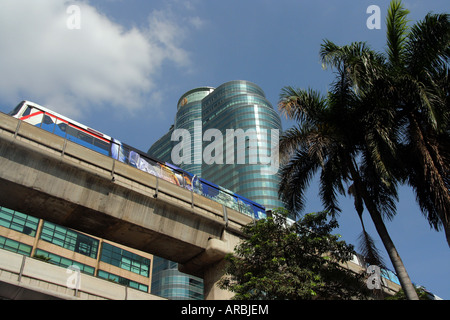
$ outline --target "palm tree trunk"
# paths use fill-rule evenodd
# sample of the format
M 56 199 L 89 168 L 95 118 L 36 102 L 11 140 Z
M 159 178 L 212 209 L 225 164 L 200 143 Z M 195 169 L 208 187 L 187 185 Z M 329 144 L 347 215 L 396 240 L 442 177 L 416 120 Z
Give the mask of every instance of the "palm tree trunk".
M 367 209 L 368 210 L 376 229 L 382 241 L 401 284 L 403 290 L 408 300 L 419 300 L 418 296 L 413 285 L 400 256 L 388 232 L 380 213 L 369 196 L 365 188 L 361 178 L 353 163 L 349 166 L 351 172 L 352 178 L 356 188 L 358 188 Z
M 372 212 L 375 210 L 369 210 L 368 210 L 373 221 L 376 229 L 383 243 L 395 270 L 398 277 L 401 285 L 403 289 L 408 300 L 419 300 L 418 296 L 413 285 L 405 267 L 399 254 L 387 230 L 383 220 L 379 212 Z
M 423 170 L 424 184 L 422 185 L 429 187 L 430 193 L 433 197 L 432 201 L 433 201 L 440 220 L 442 223 L 448 245 L 450 246 L 450 221 L 449 217 L 450 203 L 450 194 L 443 177 L 440 172 L 444 172 L 448 169 L 447 164 L 438 162 L 442 160 L 439 154 L 435 151 L 435 157 L 432 156 L 425 140 L 424 136 L 417 120 L 414 114 L 410 114 L 409 118 L 410 124 L 411 136 L 419 157 L 419 160 Z M 437 163 L 433 160 L 436 159 Z

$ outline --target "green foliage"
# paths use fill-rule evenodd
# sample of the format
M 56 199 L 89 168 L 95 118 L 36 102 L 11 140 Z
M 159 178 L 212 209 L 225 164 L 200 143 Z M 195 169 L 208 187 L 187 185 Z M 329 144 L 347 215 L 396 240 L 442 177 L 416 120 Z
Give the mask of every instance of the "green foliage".
M 387 51 L 390 61 L 394 66 L 399 64 L 403 62 L 404 54 L 404 49 L 405 43 L 407 39 L 408 27 L 407 25 L 408 21 L 406 17 L 410 12 L 404 8 L 401 1 L 396 0 L 391 2 L 386 22 L 387 26 L 387 45 L 388 43 Z
M 427 293 L 425 288 L 421 287 L 415 287 L 415 289 L 419 298 L 419 300 L 433 300 L 429 297 L 431 296 Z M 395 295 L 386 297 L 385 300 L 407 300 L 406 296 L 403 290 L 404 289 L 400 289 Z
M 331 234 L 332 230 L 338 226 L 336 220 L 327 221 L 328 217 L 325 212 L 308 214 L 296 223 L 289 224 L 286 211 L 280 209 L 273 216 L 264 220 L 260 220 L 243 228 L 246 239 L 235 248 L 235 254 L 227 257 L 228 262 L 226 272 L 228 276 L 221 281 L 220 286 L 235 293 L 234 299 L 241 300 L 250 300 L 263 299 L 267 300 L 326 299 L 341 299 L 364 298 L 367 293 L 363 275 L 356 274 L 344 268 L 339 264 L 350 260 L 354 252 L 353 247 L 340 240 L 340 236 Z
M 40 260 L 46 262 L 50 262 L 51 258 L 44 255 L 36 254 L 32 257 L 38 260 Z

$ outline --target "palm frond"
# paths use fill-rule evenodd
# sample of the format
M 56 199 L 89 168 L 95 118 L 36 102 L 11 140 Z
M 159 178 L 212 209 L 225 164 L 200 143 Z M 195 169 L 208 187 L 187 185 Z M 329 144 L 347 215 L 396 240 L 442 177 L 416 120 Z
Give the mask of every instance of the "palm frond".
M 386 21 L 387 27 L 387 53 L 389 61 L 391 65 L 396 67 L 402 64 L 405 57 L 405 46 L 408 34 L 408 23 L 407 16 L 410 12 L 404 8 L 400 0 L 393 0 L 390 5 Z
M 450 56 L 450 25 L 449 14 L 428 14 L 423 21 L 417 22 L 411 29 L 406 47 L 408 54 L 408 59 L 406 62 L 409 74 L 419 75 L 425 72 L 433 73 L 437 70 L 440 70 L 447 66 Z
M 385 60 L 384 56 L 374 51 L 364 42 L 354 42 L 349 45 L 339 46 L 328 40 L 325 40 L 321 47 L 320 54 L 323 68 L 330 67 L 337 70 L 338 78 L 340 78 L 339 75 L 345 74 L 350 82 L 350 86 L 356 91 L 368 84 L 372 83 L 382 75 L 379 74 L 380 66 L 384 64 Z
M 375 244 L 375 242 L 371 236 L 364 229 L 358 238 L 359 250 L 360 254 L 364 257 L 365 262 L 371 265 L 375 265 L 381 268 L 386 268 L 382 256 L 379 251 Z
M 328 211 L 331 216 L 335 217 L 335 216 L 342 211 L 339 207 L 337 196 L 338 194 L 345 195 L 345 192 L 342 181 L 345 179 L 341 173 L 346 171 L 339 164 L 339 159 L 331 158 L 323 165 L 320 177 L 320 181 L 319 194 L 322 200 L 323 205 L 325 210 Z
M 280 178 L 279 196 L 285 205 L 287 209 L 296 214 L 300 212 L 304 209 L 306 201 L 305 194 L 306 189 L 308 188 L 312 179 L 320 166 L 317 160 L 309 155 L 307 151 L 301 150 L 296 150 L 288 164 L 282 166 L 279 172 Z
M 281 133 L 279 144 L 279 149 L 280 161 L 282 164 L 287 162 L 295 151 L 304 141 L 305 131 L 306 131 L 304 127 L 300 127 L 296 125 Z
M 288 119 L 295 120 L 301 123 L 309 122 L 311 123 L 315 123 L 326 106 L 326 100 L 319 92 L 310 89 L 306 90 L 298 89 L 288 86 L 283 88 L 280 97 L 280 101 L 278 105 L 280 112 Z

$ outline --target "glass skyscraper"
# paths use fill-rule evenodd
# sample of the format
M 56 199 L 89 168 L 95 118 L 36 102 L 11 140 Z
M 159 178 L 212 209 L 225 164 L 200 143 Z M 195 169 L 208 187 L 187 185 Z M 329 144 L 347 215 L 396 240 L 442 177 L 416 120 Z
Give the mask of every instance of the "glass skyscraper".
M 272 130 L 281 133 L 281 120 L 266 97 L 262 89 L 255 84 L 247 81 L 230 81 L 216 88 L 201 87 L 188 91 L 179 99 L 174 124 L 167 133 L 152 145 L 148 151 L 149 155 L 176 165 L 189 172 L 263 205 L 268 209 L 272 209 L 283 206 L 278 197 L 278 176 L 274 174 L 263 174 L 263 170 L 267 167 L 267 163 L 262 163 L 261 158 L 273 156 L 271 147 L 279 142 L 273 141 Z M 178 272 L 176 263 L 155 257 L 153 276 L 152 293 L 169 298 L 200 299 L 199 288 L 203 286 L 200 279 Z M 190 154 L 184 157 L 188 163 L 175 163 L 172 158 L 172 150 L 181 143 L 172 136 L 176 129 L 183 129 L 189 133 L 190 141 L 188 141 Z M 209 164 L 204 158 L 206 154 L 213 157 L 216 162 Z M 207 132 L 215 133 L 218 140 L 204 137 Z M 205 151 L 213 149 L 210 153 Z M 270 164 L 274 164 L 272 158 Z
M 274 174 L 261 174 L 268 165 L 260 161 L 262 156 L 270 158 L 272 152 L 271 147 L 279 141 L 272 141 L 271 131 L 276 130 L 281 133 L 281 121 L 279 116 L 266 98 L 262 89 L 255 84 L 247 81 L 230 81 L 216 88 L 202 87 L 190 90 L 181 97 L 178 103 L 174 124 L 169 132 L 152 145 L 148 151 L 149 155 L 179 166 L 179 167 L 258 203 L 262 204 L 268 209 L 282 207 L 282 203 L 278 198 L 278 176 Z M 190 163 L 175 163 L 171 157 L 171 151 L 180 141 L 172 141 L 172 133 L 177 129 L 186 129 L 190 135 Z M 205 141 L 204 133 L 211 129 L 221 133 L 222 138 L 222 145 L 217 145 L 216 151 L 223 153 L 219 155 L 213 152 L 214 159 L 223 159 L 210 164 L 206 163 L 203 152 L 216 141 Z M 243 144 L 239 143 L 238 130 L 243 133 Z M 200 131 L 194 127 L 197 123 L 201 125 Z M 235 136 L 227 135 L 230 131 L 234 130 Z M 269 159 L 272 165 L 274 159 Z M 227 138 L 231 136 L 233 142 Z M 242 154 L 244 159 L 238 158 Z
M 267 165 L 261 163 L 261 157 L 269 157 L 270 163 L 275 159 L 270 159 L 272 145 L 278 147 L 278 141 L 272 141 L 272 129 L 281 132 L 281 120 L 266 97 L 262 89 L 253 83 L 246 81 L 231 81 L 220 86 L 202 100 L 202 119 L 204 132 L 210 129 L 217 129 L 223 134 L 223 163 L 219 164 L 215 163 L 210 165 L 203 160 L 201 177 L 215 183 L 251 200 L 264 205 L 267 209 L 271 209 L 283 206 L 278 197 L 278 177 L 275 172 L 271 174 L 262 174 Z M 207 141 L 202 143 L 204 149 L 212 142 Z M 243 140 L 239 143 L 239 131 Z M 242 153 L 243 159 L 239 160 L 239 153 Z
M 198 148 L 194 148 L 195 145 L 201 144 L 202 139 L 201 132 L 199 135 L 195 130 L 195 123 L 202 120 L 202 100 L 215 89 L 208 87 L 203 87 L 194 89 L 184 94 L 179 100 L 177 106 L 177 113 L 175 118 L 174 129 L 185 129 L 189 131 L 191 138 L 191 163 L 182 165 L 183 169 L 195 175 L 201 175 L 202 169 L 201 163 L 196 163 L 195 159 L 198 159 L 202 157 L 201 150 Z M 167 163 L 172 161 L 166 157 L 166 158 Z

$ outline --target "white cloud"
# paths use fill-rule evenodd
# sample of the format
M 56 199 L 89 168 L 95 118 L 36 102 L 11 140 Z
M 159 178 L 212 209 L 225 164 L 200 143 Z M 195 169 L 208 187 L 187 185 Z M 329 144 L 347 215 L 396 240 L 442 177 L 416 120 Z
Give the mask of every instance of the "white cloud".
M 0 0 L 0 94 L 3 101 L 13 104 L 23 99 L 28 99 L 51 106 L 60 112 L 73 116 L 82 114 L 89 105 L 106 106 L 116 108 L 127 109 L 132 112 L 137 110 L 152 96 L 159 97 L 156 80 L 161 67 L 165 61 L 170 61 L 181 67 L 188 67 L 190 62 L 187 52 L 180 47 L 185 35 L 177 21 L 162 11 L 155 11 L 149 15 L 148 29 L 142 30 L 134 28 L 128 30 L 107 18 L 87 2 L 79 2 L 55 0 Z M 73 3 L 80 7 L 80 29 L 71 30 L 67 26 L 67 22 L 72 16 L 65 11 Z
M 173 22 L 174 19 L 171 14 L 163 11 L 156 11 L 155 9 L 149 17 L 149 28 L 147 33 L 150 40 L 155 43 L 159 43 L 163 45 L 167 59 L 169 58 L 181 66 L 185 66 L 189 64 L 189 58 L 187 52 L 178 46 L 178 44 L 185 36 L 185 30 Z

